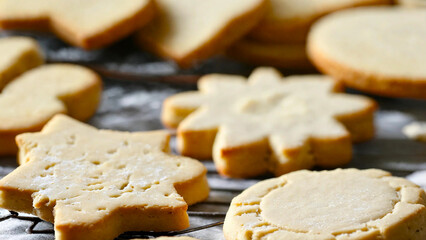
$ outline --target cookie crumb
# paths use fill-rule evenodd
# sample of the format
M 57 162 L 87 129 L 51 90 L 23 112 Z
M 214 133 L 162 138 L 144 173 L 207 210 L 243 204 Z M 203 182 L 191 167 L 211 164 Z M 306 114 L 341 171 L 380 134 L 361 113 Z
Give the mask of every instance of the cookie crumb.
M 413 122 L 403 127 L 402 131 L 404 134 L 406 136 L 411 139 L 426 142 L 426 122 Z

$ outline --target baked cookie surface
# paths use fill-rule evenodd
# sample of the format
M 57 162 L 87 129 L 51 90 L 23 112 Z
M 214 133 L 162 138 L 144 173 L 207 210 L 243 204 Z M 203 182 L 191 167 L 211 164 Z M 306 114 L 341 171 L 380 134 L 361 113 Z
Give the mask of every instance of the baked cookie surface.
M 384 96 L 417 98 L 426 99 L 426 46 L 425 42 L 426 34 L 426 9 L 418 8 L 406 8 L 376 7 L 374 8 L 362 8 L 343 11 L 327 16 L 314 25 L 308 39 L 308 55 L 315 65 L 323 72 L 332 76 L 338 80 L 342 80 L 348 86 L 367 92 Z
M 138 33 L 138 42 L 147 50 L 173 60 L 179 65 L 183 67 L 188 67 L 199 61 L 221 52 L 226 47 L 248 32 L 260 19 L 266 10 L 267 1 L 263 0 L 206 0 L 202 1 L 194 0 L 156 0 L 159 12 L 155 19 Z
M 305 42 L 307 34 L 312 23 L 322 16 L 335 11 L 347 8 L 366 5 L 389 4 L 391 0 L 296 0 L 271 0 L 269 9 L 262 21 L 250 32 L 250 36 L 255 39 L 262 42 L 279 43 L 301 43 Z
M 426 231 L 424 227 L 426 223 L 426 194 L 421 188 L 405 179 L 391 176 L 388 172 L 374 169 L 365 170 L 349 169 L 339 170 L 317 172 L 303 171 L 294 172 L 277 178 L 263 181 L 251 187 L 233 199 L 225 219 L 224 232 L 227 240 L 258 239 L 327 240 L 394 240 L 401 239 L 422 240 L 426 238 Z
M 39 0 L 35 1 L 31 0 L 0 0 L 0 27 L 6 29 L 22 29 L 52 31 L 64 40 L 74 45 L 89 49 L 101 48 L 118 40 L 128 35 L 141 27 L 149 21 L 153 17 L 155 10 L 153 1 L 149 0 L 123 0 L 119 1 L 113 0 L 74 0 L 70 1 L 66 0 Z
M 325 167 L 339 166 L 350 161 L 352 145 L 351 140 L 362 141 L 370 138 L 374 135 L 373 116 L 376 103 L 367 97 L 338 93 L 340 89 L 339 84 L 324 76 L 295 76 L 284 78 L 275 70 L 270 68 L 257 68 L 246 82 L 244 77 L 238 76 L 215 74 L 204 76 L 198 83 L 199 91 L 179 93 L 166 99 L 163 106 L 162 121 L 166 126 L 177 127 L 178 150 L 184 155 L 200 159 L 208 159 L 213 157 L 217 169 L 221 174 L 234 177 L 244 177 L 255 176 L 270 171 L 278 175 L 292 171 L 319 165 Z
M 86 120 L 93 115 L 96 110 L 100 100 L 102 88 L 101 80 L 97 74 L 87 68 L 75 65 L 67 64 L 53 64 L 45 65 L 29 70 L 29 68 L 42 62 L 42 57 L 38 54 L 38 49 L 36 43 L 31 40 L 20 38 L 1 39 L 0 42 L 0 48 L 10 48 L 4 55 L 0 56 L 0 63 L 3 62 L 5 66 L 0 73 L 9 83 L 4 87 L 0 93 L 0 155 L 13 155 L 18 151 L 15 142 L 15 136 L 21 133 L 39 131 L 45 123 L 57 113 L 65 113 L 79 120 Z M 10 76 L 14 76 L 25 71 L 27 71 L 16 78 L 10 79 Z M 8 52 L 15 52 L 21 54 L 15 54 L 15 58 Z
M 37 43 L 33 39 L 24 37 L 9 37 L 5 38 L 0 38 L 0 50 L 1 54 L 0 59 L 0 92 L 4 86 L 16 77 L 26 71 L 30 69 L 38 66 L 43 64 L 44 60 L 40 49 Z
M 17 136 L 20 152 L 20 161 L 24 163 L 0 181 L 0 207 L 12 210 L 34 214 L 43 219 L 55 223 L 55 239 L 113 239 L 122 232 L 134 230 L 149 231 L 167 231 L 184 229 L 189 226 L 187 211 L 188 204 L 193 204 L 207 198 L 209 189 L 206 178 L 206 169 L 202 164 L 194 160 L 169 154 L 169 135 L 163 131 L 130 133 L 96 129 L 63 115 L 57 115 L 38 133 L 28 133 Z

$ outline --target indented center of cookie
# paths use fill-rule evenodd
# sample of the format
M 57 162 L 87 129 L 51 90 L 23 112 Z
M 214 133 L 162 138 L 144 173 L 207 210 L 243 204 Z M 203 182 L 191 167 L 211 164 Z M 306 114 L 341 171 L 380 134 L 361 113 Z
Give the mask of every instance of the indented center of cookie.
M 297 181 L 291 181 L 283 187 L 274 190 L 265 196 L 260 204 L 262 217 L 268 222 L 276 226 L 287 230 L 299 232 L 309 232 L 318 233 L 326 231 L 332 233 L 339 233 L 346 232 L 351 229 L 363 229 L 369 221 L 381 218 L 392 211 L 394 206 L 399 199 L 395 189 L 391 188 L 386 182 L 380 180 L 358 175 L 351 173 L 343 175 L 319 175 L 321 174 L 312 175 L 308 178 Z

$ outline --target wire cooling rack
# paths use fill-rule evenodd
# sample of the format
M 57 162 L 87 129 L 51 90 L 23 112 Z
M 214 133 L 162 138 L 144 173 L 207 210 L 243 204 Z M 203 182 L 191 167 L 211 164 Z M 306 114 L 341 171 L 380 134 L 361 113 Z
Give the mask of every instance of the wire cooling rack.
M 128 39 L 104 51 L 95 51 L 87 52 L 67 45 L 52 37 L 34 35 L 40 42 L 45 52 L 48 62 L 68 62 L 82 64 L 98 70 L 103 76 L 111 79 L 105 79 L 102 103 L 95 116 L 90 120 L 90 124 L 98 128 L 128 131 L 142 131 L 160 129 L 162 125 L 159 119 L 162 103 L 165 97 L 180 91 L 193 89 L 194 85 L 183 86 L 182 83 L 194 83 L 197 77 L 206 73 L 216 72 L 248 75 L 252 68 L 233 62 L 218 60 L 203 65 L 190 70 L 181 70 L 175 67 L 172 63 L 160 60 L 148 54 L 141 53 L 130 46 Z M 354 145 L 354 156 L 352 162 L 345 167 L 353 167 L 362 169 L 371 168 L 378 168 L 388 171 L 397 176 L 405 177 L 415 171 L 426 170 L 426 149 L 425 144 L 410 140 L 402 135 L 401 130 L 403 126 L 413 121 L 426 121 L 425 101 L 384 98 L 372 96 L 379 104 L 380 108 L 375 117 L 377 129 L 375 138 L 368 142 Z M 208 170 L 208 178 L 211 191 L 209 198 L 204 202 L 189 207 L 188 211 L 191 228 L 181 231 L 155 233 L 151 232 L 125 232 L 116 239 L 147 238 L 166 236 L 187 235 L 203 240 L 216 240 L 223 239 L 222 226 L 224 218 L 232 198 L 248 187 L 263 179 L 272 176 L 266 176 L 256 179 L 230 179 L 220 176 L 215 170 L 213 163 L 208 161 L 204 163 Z M 32 240 L 47 239 L 53 239 L 53 225 L 47 223 L 34 216 L 6 211 L 4 215 L 0 215 L 0 239 L 14 239 L 16 233 L 22 240 L 25 229 L 28 234 L 23 238 Z M 14 159 L 0 158 L 0 178 L 17 167 Z M 169 85 L 165 84 L 156 84 L 143 80 L 153 78 L 164 82 L 173 82 L 178 84 Z M 16 220 L 16 224 L 4 224 Z M 3 226 L 13 226 L 12 230 Z
M 162 236 L 175 236 L 184 234 L 194 232 L 213 227 L 222 225 L 224 221 L 220 221 L 209 224 L 206 224 L 201 226 L 189 228 L 181 231 L 158 232 L 154 232 L 136 231 L 126 232 L 120 235 L 117 239 L 125 239 L 142 238 L 140 237 L 146 238 Z M 5 216 L 0 218 L 0 222 L 10 219 L 15 219 L 32 223 L 25 231 L 29 234 L 54 234 L 54 230 L 52 228 L 46 229 L 36 229 L 38 224 L 44 221 L 37 217 L 21 216 L 18 212 L 11 211 Z M 226 213 L 218 212 L 204 212 L 188 211 L 188 216 L 200 216 L 215 217 L 217 216 L 224 217 Z

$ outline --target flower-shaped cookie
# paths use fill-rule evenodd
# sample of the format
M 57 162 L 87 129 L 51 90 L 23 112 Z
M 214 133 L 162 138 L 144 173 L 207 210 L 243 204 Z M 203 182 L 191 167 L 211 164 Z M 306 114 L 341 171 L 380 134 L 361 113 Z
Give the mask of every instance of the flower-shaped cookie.
M 101 0 L 39 0 L 35 1 L 31 0 L 0 0 L 0 27 L 6 29 L 14 29 L 47 30 L 52 31 L 64 40 L 74 45 L 89 49 L 100 48 L 112 43 L 126 36 L 146 24 L 153 16 L 155 11 L 154 2 L 150 0 Z
M 30 70 L 29 69 L 41 64 L 43 60 L 37 45 L 33 40 L 26 38 L 8 38 L 0 40 L 0 50 L 4 49 L 4 54 L 0 55 L 0 84 L 10 82 L 0 91 L 0 155 L 16 154 L 17 150 L 14 137 L 20 133 L 40 130 L 48 120 L 58 113 L 65 113 L 79 120 L 87 120 L 96 110 L 101 96 L 101 81 L 97 74 L 86 68 L 69 64 L 53 64 L 41 66 Z
M 213 74 L 203 77 L 199 82 L 200 91 L 177 94 L 165 100 L 162 118 L 165 125 L 178 128 L 178 149 L 184 155 L 205 159 L 213 157 L 218 171 L 222 174 L 234 177 L 248 177 L 265 173 L 268 169 L 277 175 L 304 168 L 310 168 L 315 165 L 326 167 L 335 167 L 346 163 L 351 160 L 352 140 L 359 141 L 371 138 L 374 132 L 373 115 L 376 103 L 367 97 L 338 93 L 339 84 L 323 76 L 295 76 L 282 79 L 281 75 L 273 69 L 259 67 L 249 78 L 247 83 L 243 77 Z
M 57 115 L 44 127 L 42 132 L 21 134 L 17 138 L 20 150 L 20 161 L 24 163 L 0 181 L 0 206 L 6 209 L 34 214 L 43 219 L 55 223 L 55 238 L 59 240 L 68 239 L 113 239 L 124 231 L 140 230 L 147 231 L 166 231 L 183 229 L 189 226 L 187 212 L 188 204 L 192 204 L 207 198 L 209 189 L 206 178 L 206 169 L 202 164 L 194 160 L 169 154 L 169 135 L 163 131 L 131 133 L 96 129 L 63 115 Z
M 425 204 L 426 194 L 420 187 L 402 178 L 392 177 L 389 173 L 374 169 L 365 170 L 349 169 L 339 170 L 318 172 L 302 171 L 294 172 L 278 178 L 263 181 L 251 187 L 233 199 L 225 220 L 224 233 L 227 240 L 266 239 L 277 240 L 281 239 L 302 240 L 409 240 L 426 240 L 426 208 Z

